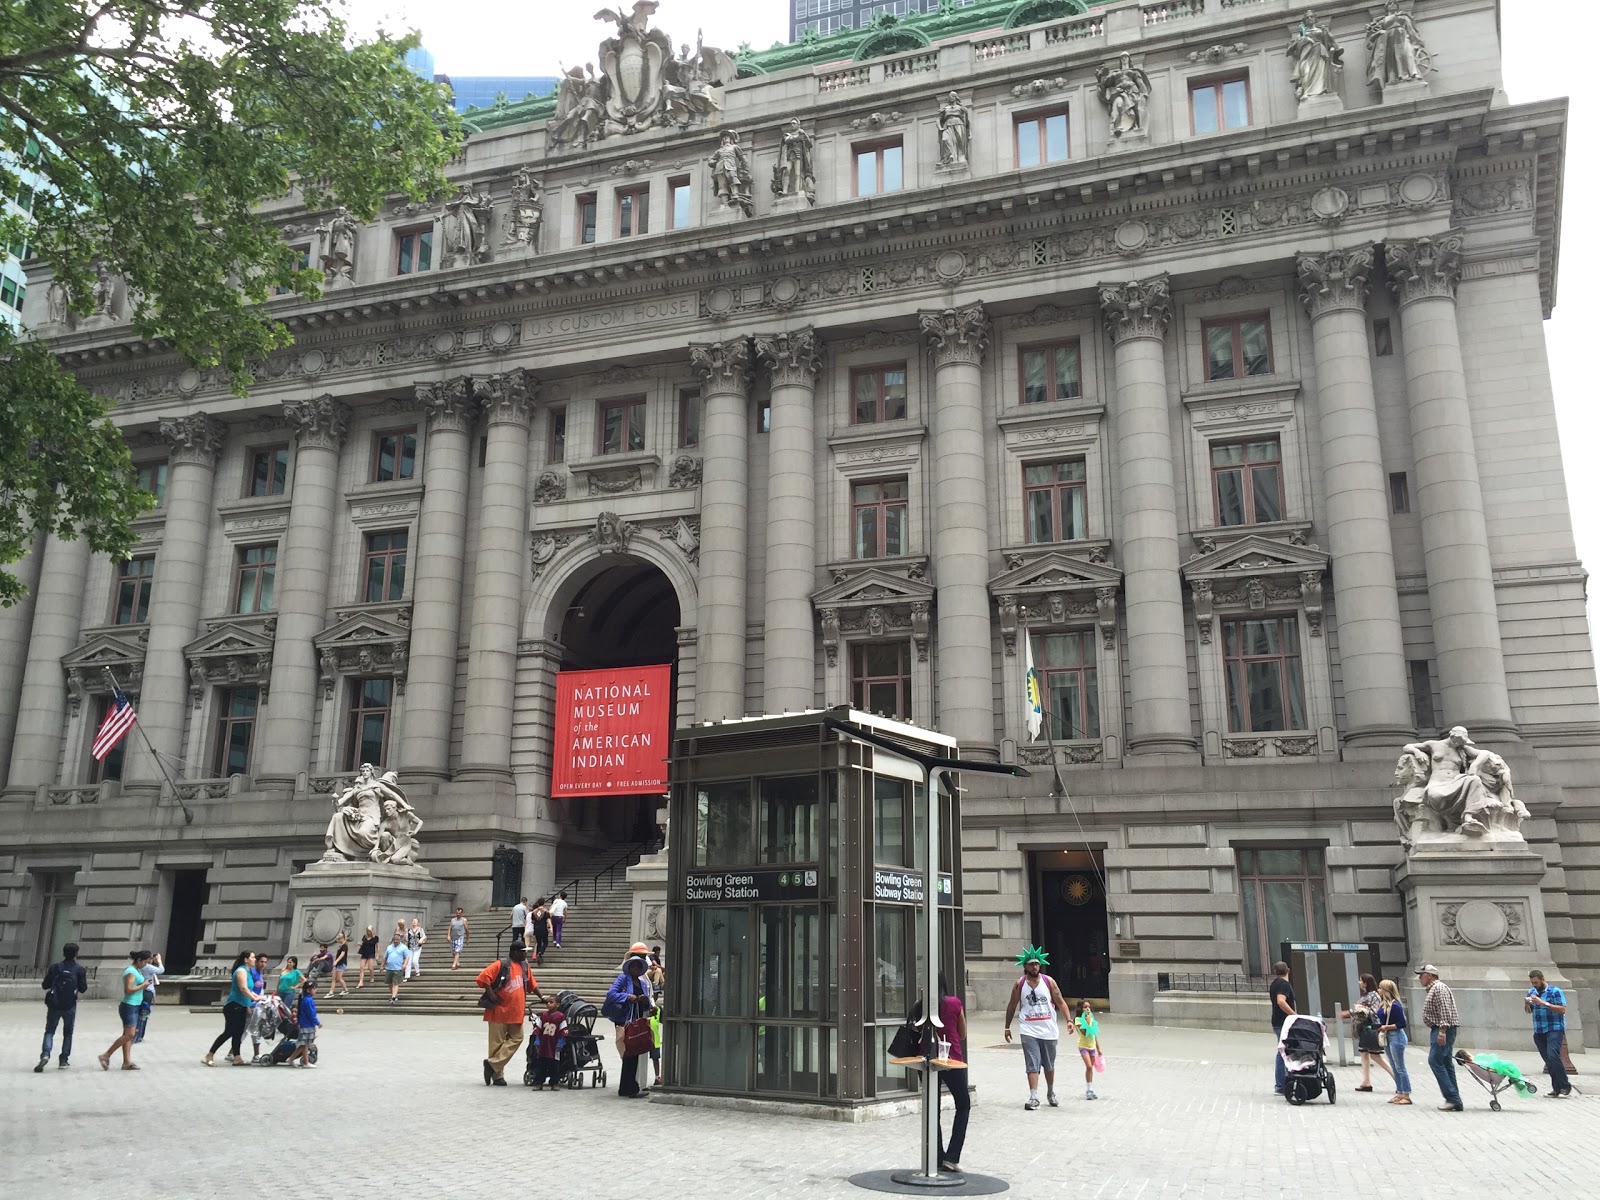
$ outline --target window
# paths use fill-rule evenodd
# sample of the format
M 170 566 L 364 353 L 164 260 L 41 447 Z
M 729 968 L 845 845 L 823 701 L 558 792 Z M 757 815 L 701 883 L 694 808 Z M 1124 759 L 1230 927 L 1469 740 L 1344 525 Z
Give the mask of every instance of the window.
M 578 196 L 576 203 L 578 241 L 582 244 L 591 244 L 596 241 L 597 231 L 597 197 L 594 192 Z
M 761 434 L 769 434 L 771 427 L 771 405 L 770 396 L 763 396 L 757 401 L 756 412 L 756 433 Z
M 280 495 L 285 493 L 289 455 L 288 445 L 277 446 L 258 448 L 251 451 L 251 464 L 246 486 L 246 496 L 259 497 Z
M 311 263 L 311 248 L 309 244 L 298 244 L 290 247 L 292 269 L 296 271 L 303 271 L 309 268 Z M 273 294 L 277 296 L 294 294 L 294 289 L 286 285 L 279 285 L 274 287 Z
M 698 867 L 719 867 L 749 864 L 756 861 L 756 829 L 751 804 L 749 780 L 704 783 L 697 786 L 694 843 L 694 865 Z
M 1100 734 L 1096 662 L 1096 633 L 1092 630 L 1031 634 L 1053 739 L 1061 740 L 1099 738 Z
M 373 482 L 384 482 L 410 479 L 414 476 L 417 436 L 415 429 L 374 434 L 371 478 Z
M 645 401 L 643 397 L 631 397 L 623 399 L 604 401 L 599 405 L 599 453 L 604 454 L 639 451 L 644 448 Z
M 681 448 L 693 448 L 699 446 L 701 410 L 701 395 L 699 389 L 686 389 L 679 392 L 678 433 L 677 445 Z
M 851 371 L 851 392 L 853 399 L 851 424 L 866 424 L 902 419 L 907 416 L 906 368 L 904 364 Z
M 1229 731 L 1238 733 L 1305 730 L 1304 694 L 1297 621 L 1294 617 L 1224 620 L 1223 636 Z
M 1082 458 L 1024 466 L 1024 497 L 1027 526 L 1027 540 L 1031 545 L 1076 540 L 1086 536 L 1086 463 Z
M 400 600 L 404 593 L 408 539 L 408 531 L 399 530 L 368 534 L 366 539 L 364 600 L 369 603 Z
M 103 760 L 97 761 L 90 755 L 90 782 L 98 783 L 107 780 L 122 780 L 127 748 L 131 732 L 122 738 Z M 91 744 L 109 714 L 114 701 L 112 696 L 96 696 L 94 723 L 89 732 Z
M 137 487 L 155 495 L 158 507 L 164 503 L 168 472 L 168 462 L 163 461 L 135 465 Z
M 645 186 L 616 193 L 616 228 L 618 237 L 626 237 L 648 233 L 649 187 Z
M 692 189 L 689 177 L 677 177 L 668 181 L 669 209 L 669 227 L 673 229 L 687 228 L 691 224 L 692 206 Z
M 1438 728 L 1436 713 L 1433 702 L 1432 684 L 1428 660 L 1408 660 L 1406 665 L 1408 677 L 1413 723 L 1414 728 L 1424 735 Z
M 1410 505 L 1408 477 L 1405 472 L 1393 472 L 1388 477 L 1392 513 L 1404 514 L 1411 512 Z
M 1202 322 L 1202 333 L 1206 351 L 1208 380 L 1222 380 L 1270 374 L 1272 370 L 1268 319 L 1264 314 Z
M 396 255 L 395 262 L 395 275 L 405 275 L 431 270 L 433 235 L 432 225 L 396 231 L 395 236 Z
M 253 687 L 223 689 L 220 698 L 213 775 L 222 778 L 246 774 L 249 768 L 250 753 L 258 702 L 258 689 Z
M 21 308 L 18 299 L 18 282 L 10 277 L 4 277 L 0 282 L 0 303 L 15 308 Z
M 1189 86 L 1192 132 L 1197 135 L 1216 133 L 1225 130 L 1247 127 L 1251 122 L 1250 98 L 1247 78 L 1241 76 L 1232 78 L 1191 81 Z
M 277 546 L 273 544 L 239 548 L 237 553 L 234 613 L 247 614 L 270 611 L 273 606 Z
M 1281 453 L 1278 437 L 1272 436 L 1244 441 L 1211 444 L 1211 459 L 1216 523 L 1221 526 L 1247 525 L 1284 520 L 1281 480 Z
M 1079 342 L 1075 339 L 1062 343 L 1022 348 L 1018 351 L 1023 404 L 1073 399 L 1081 395 Z
M 908 486 L 905 478 L 859 483 L 852 486 L 855 538 L 855 558 L 862 559 L 899 556 L 905 552 Z
M 1262 977 L 1279 958 L 1282 942 L 1328 941 L 1324 852 L 1319 848 L 1237 849 L 1248 973 Z
M 125 560 L 118 566 L 118 584 L 115 625 L 143 624 L 147 621 L 149 604 L 153 585 L 155 559 L 152 555 Z
M 904 720 L 912 717 L 912 702 L 910 668 L 910 646 L 908 642 L 856 643 L 850 647 L 852 706 L 859 710 Z
M 393 682 L 391 678 L 369 678 L 352 679 L 345 762 L 346 769 L 355 770 L 363 763 L 381 763 L 386 759 Z
M 855 195 L 866 196 L 901 190 L 903 184 L 903 151 L 901 143 L 897 142 L 856 148 L 854 153 L 855 161 Z
M 560 463 L 565 461 L 566 424 L 566 407 L 550 409 L 547 454 L 547 462 L 552 463 Z
M 1378 318 L 1373 321 L 1374 349 L 1375 356 L 1391 356 L 1393 352 L 1393 344 L 1391 324 L 1389 318 Z
M 1015 118 L 1015 130 L 1017 161 L 1020 168 L 1034 167 L 1042 164 L 1064 161 L 1069 157 L 1067 115 L 1065 110 L 1055 112 L 1020 115 Z

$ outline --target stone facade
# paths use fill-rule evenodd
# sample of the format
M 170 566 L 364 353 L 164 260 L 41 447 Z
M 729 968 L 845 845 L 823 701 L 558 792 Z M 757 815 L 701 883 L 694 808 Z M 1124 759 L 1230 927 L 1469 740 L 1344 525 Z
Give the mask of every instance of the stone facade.
M 71 542 L 44 540 L 21 566 L 35 597 L 0 616 L 0 958 L 29 962 L 47 935 L 42 882 L 75 889 L 78 937 L 92 958 L 164 936 L 173 871 L 206 869 L 205 944 L 289 943 L 289 871 L 319 854 L 329 782 L 354 766 L 348 732 L 366 680 L 380 680 L 392 764 L 429 817 L 427 863 L 468 905 L 486 902 L 492 846 L 522 847 L 531 891 L 552 877 L 556 848 L 622 836 L 607 808 L 550 801 L 553 679 L 568 613 L 607 566 L 647 563 L 676 594 L 677 717 L 699 721 L 851 701 L 864 645 L 896 648 L 895 702 L 980 754 L 1041 767 L 1028 782 L 970 781 L 964 835 L 971 982 L 979 1004 L 1002 998 L 1016 947 L 1040 936 L 1045 868 L 1059 861 L 1103 900 L 1111 1003 L 1148 1014 L 1162 973 L 1244 973 L 1266 953 L 1241 864 L 1248 850 L 1315 850 L 1305 918 L 1336 939 L 1378 942 L 1389 975 L 1408 957 L 1389 775 L 1400 744 L 1460 722 L 1514 763 L 1543 877 L 1551 956 L 1592 1010 L 1600 971 L 1600 714 L 1540 323 L 1553 304 L 1565 105 L 1505 103 L 1489 0 L 1418 0 L 1422 79 L 1365 79 L 1367 8 L 1328 4 L 1318 22 L 1349 62 L 1302 100 L 1283 43 L 1303 14 L 1282 1 L 1080 5 L 1028 6 L 1036 24 L 990 27 L 890 56 L 764 71 L 758 54 L 680 122 L 628 131 L 600 122 L 552 145 L 555 100 L 482 115 L 454 173 L 476 215 L 397 202 L 365 228 L 283 202 L 270 215 L 330 273 L 323 299 L 276 301 L 296 343 L 262 363 L 249 397 L 135 339 L 113 315 L 51 325 L 40 280 L 26 314 L 91 388 L 111 396 L 141 465 L 165 464 L 165 503 L 139 525 L 155 574 L 146 620 L 118 625 L 119 568 Z M 121 781 L 96 782 L 88 754 L 107 665 L 136 699 L 155 750 L 179 763 L 188 825 L 143 742 L 130 745 Z M 1072 799 L 1049 794 L 1050 748 L 1026 738 L 1022 638 L 1065 635 L 1079 659 L 1041 662 L 1078 704 L 1054 752 Z M 220 772 L 224 697 L 250 687 L 259 705 L 245 769 Z M 793 116 L 808 133 L 814 194 L 767 188 Z M 241 551 L 272 545 L 278 573 L 271 603 L 239 611 Z M 410 554 L 403 583 L 369 592 L 376 535 L 401 534 Z M 959 155 L 940 154 L 941 108 L 954 88 L 968 127 Z M 258 456 L 285 447 L 283 484 L 252 495 Z M 1278 639 L 1247 663 L 1243 638 Z

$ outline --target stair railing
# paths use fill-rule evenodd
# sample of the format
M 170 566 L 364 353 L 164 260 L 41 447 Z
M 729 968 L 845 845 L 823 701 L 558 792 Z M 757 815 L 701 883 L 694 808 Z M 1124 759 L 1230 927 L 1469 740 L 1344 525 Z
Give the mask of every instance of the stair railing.
M 650 842 L 640 841 L 631 843 L 600 867 L 588 875 L 576 877 L 566 883 L 559 883 L 552 887 L 549 894 L 552 898 L 565 891 L 581 899 L 581 890 L 584 884 L 589 885 L 591 899 L 598 899 L 602 879 L 608 891 L 613 887 L 617 869 L 627 870 L 634 856 L 653 846 Z M 502 943 L 515 927 L 509 923 L 496 933 L 496 958 L 503 956 Z

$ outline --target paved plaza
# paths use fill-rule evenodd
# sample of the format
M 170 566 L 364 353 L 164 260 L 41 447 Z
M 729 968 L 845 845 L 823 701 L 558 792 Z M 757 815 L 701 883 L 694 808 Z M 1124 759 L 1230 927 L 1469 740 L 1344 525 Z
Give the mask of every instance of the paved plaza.
M 156 1011 L 138 1073 L 100 1072 L 94 1058 L 115 1035 L 111 1005 L 89 1002 L 81 1015 L 72 1069 L 32 1075 L 45 1007 L 21 1003 L 0 1004 L 0 1173 L 10 1196 L 102 1196 L 131 1187 L 151 1197 L 255 1197 L 265 1188 L 302 1200 L 345 1199 L 377 1184 L 410 1195 L 509 1195 L 507 1183 L 540 1197 L 765 1198 L 866 1196 L 845 1180 L 858 1171 L 913 1165 L 918 1150 L 915 1117 L 859 1125 L 621 1101 L 612 1092 L 490 1089 L 481 1085 L 482 1027 L 468 1018 L 335 1015 L 328 1006 L 318 1069 L 202 1067 L 199 1061 L 222 1019 L 168 1008 Z M 1422 1055 L 1415 1055 L 1413 1108 L 1390 1107 L 1385 1089 L 1357 1095 L 1358 1071 L 1339 1069 L 1340 1101 L 1292 1109 L 1270 1093 L 1269 1037 L 1103 1023 L 1109 1064 L 1095 1103 L 1083 1101 L 1075 1070 L 1061 1072 L 1061 1108 L 1025 1113 L 1021 1053 L 1000 1044 L 998 1015 L 975 1016 L 974 1107 L 963 1166 L 1010 1180 L 1015 1197 L 1199 1197 L 1354 1196 L 1368 1191 L 1448 1197 L 1511 1190 L 1556 1196 L 1588 1195 L 1600 1170 L 1600 1084 L 1583 1056 L 1575 1083 L 1593 1094 L 1564 1101 L 1511 1098 L 1494 1114 L 1477 1084 L 1463 1078 L 1466 1114 L 1442 1114 Z M 1531 1049 L 1514 1057 L 1528 1071 L 1538 1064 Z

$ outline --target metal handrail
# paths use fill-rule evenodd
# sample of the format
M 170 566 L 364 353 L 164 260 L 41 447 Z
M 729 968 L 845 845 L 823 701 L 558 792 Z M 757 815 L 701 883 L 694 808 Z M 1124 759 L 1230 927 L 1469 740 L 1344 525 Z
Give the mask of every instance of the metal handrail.
M 641 841 L 629 844 L 603 866 L 586 876 L 576 877 L 568 882 L 554 885 L 548 892 L 549 897 L 553 898 L 563 892 L 578 894 L 583 883 L 591 884 L 591 899 L 598 899 L 600 880 L 604 877 L 609 891 L 616 870 L 619 866 L 626 867 L 633 856 L 652 843 Z M 502 957 L 501 942 L 515 927 L 509 923 L 496 932 L 496 957 Z
M 1264 991 L 1271 981 L 1271 976 L 1256 976 L 1247 974 L 1203 973 L 1178 973 L 1160 972 L 1157 976 L 1157 991 L 1181 991 L 1219 993 L 1246 994 Z
M 25 966 L 20 964 L 0 964 L 0 979 L 30 980 L 41 981 L 50 964 L 42 967 Z M 84 968 L 91 983 L 97 976 L 97 967 L 80 963 Z

